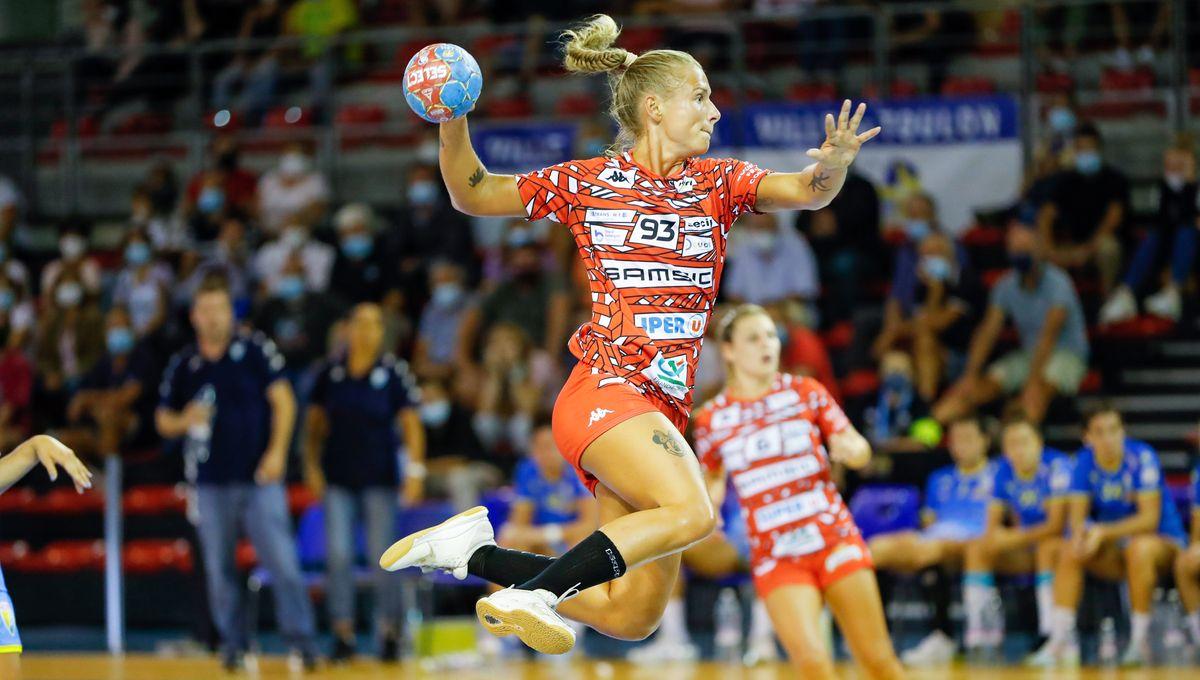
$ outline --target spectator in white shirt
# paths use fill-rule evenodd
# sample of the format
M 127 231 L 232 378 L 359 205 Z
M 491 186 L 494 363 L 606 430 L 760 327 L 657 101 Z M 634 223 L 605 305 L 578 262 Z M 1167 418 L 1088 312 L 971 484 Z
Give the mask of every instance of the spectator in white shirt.
M 817 298 L 819 291 L 815 258 L 807 241 L 793 229 L 782 225 L 772 215 L 748 214 L 741 218 L 729 247 L 727 269 L 724 280 L 724 290 L 730 301 L 768 306 L 786 302 L 807 303 Z
M 173 276 L 168 266 L 155 259 L 149 236 L 144 230 L 134 229 L 127 234 L 124 241 L 123 256 L 124 268 L 118 273 L 112 294 L 112 302 L 128 310 L 132 329 L 138 338 L 142 338 L 152 334 L 161 327 L 166 318 L 169 305 L 169 291 L 173 282 Z
M 40 290 L 47 302 L 59 279 L 65 271 L 73 271 L 88 294 L 93 295 L 100 293 L 101 269 L 97 261 L 88 255 L 89 246 L 87 230 L 84 225 L 76 222 L 70 222 L 60 227 L 59 248 L 61 257 L 48 263 L 42 270 Z
M 332 246 L 312 239 L 309 232 L 309 228 L 300 224 L 292 224 L 284 228 L 278 237 L 262 246 L 255 257 L 254 266 L 256 277 L 263 288 L 268 291 L 275 290 L 291 254 L 297 251 L 303 264 L 305 283 L 309 292 L 325 292 L 329 286 L 332 267 L 336 257 L 336 251 Z
M 329 199 L 329 186 L 323 175 L 312 167 L 311 160 L 300 143 L 294 142 L 286 146 L 277 167 L 263 175 L 258 185 L 259 218 L 264 230 L 271 235 L 277 234 L 284 227 L 294 223 L 300 223 L 310 227 L 316 224 L 324 213 Z

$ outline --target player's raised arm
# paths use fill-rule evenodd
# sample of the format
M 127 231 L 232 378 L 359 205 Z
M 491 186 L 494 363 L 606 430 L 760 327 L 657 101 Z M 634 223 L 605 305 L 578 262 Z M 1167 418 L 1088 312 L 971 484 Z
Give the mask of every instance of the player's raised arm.
M 91 487 L 92 474 L 76 456 L 73 451 L 54 438 L 47 435 L 37 435 L 17 446 L 12 452 L 0 458 L 0 492 L 4 491 L 27 474 L 36 465 L 41 464 L 52 481 L 56 480 L 59 467 L 67 473 L 78 492 Z
M 825 125 L 827 137 L 820 148 L 809 149 L 805 154 L 818 162 L 797 173 L 773 173 L 764 178 L 758 188 L 755 209 L 761 212 L 802 209 L 815 210 L 827 206 L 839 192 L 845 180 L 848 168 L 855 158 L 862 144 L 877 135 L 882 129 L 878 126 L 858 134 L 858 129 L 866 110 L 866 104 L 861 102 L 851 118 L 851 101 L 846 99 L 836 120 L 832 114 L 826 114 Z
M 458 210 L 470 215 L 483 216 L 525 216 L 525 211 L 514 176 L 489 173 L 478 157 L 471 142 L 465 116 L 440 124 L 440 137 L 439 163 L 442 176 L 449 193 L 452 205 Z

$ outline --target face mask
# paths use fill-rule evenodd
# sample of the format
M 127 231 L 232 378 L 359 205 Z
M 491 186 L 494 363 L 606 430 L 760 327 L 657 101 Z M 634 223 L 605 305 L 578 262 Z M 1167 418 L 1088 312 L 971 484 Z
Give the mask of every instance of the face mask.
M 12 291 L 8 290 L 0 290 L 0 310 L 7 311 L 11 309 L 15 301 L 15 297 Z
M 71 235 L 60 238 L 60 251 L 64 259 L 71 260 L 77 260 L 83 255 L 86 249 L 86 244 L 82 237 Z
M 203 189 L 197 199 L 197 208 L 201 213 L 206 215 L 215 213 L 220 210 L 223 206 L 225 198 L 223 190 L 219 188 L 210 186 Z
M 746 236 L 750 247 L 760 254 L 767 254 L 772 250 L 775 244 L 776 234 L 769 232 L 757 230 L 752 230 Z
M 431 295 L 431 300 L 435 305 L 445 307 L 453 304 L 460 298 L 463 289 L 457 284 L 439 284 L 434 289 Z
M 279 169 L 282 174 L 287 177 L 293 178 L 302 174 L 308 170 L 308 158 L 299 152 L 289 152 L 282 157 L 280 161 Z
M 1075 165 L 1077 170 L 1084 175 L 1094 175 L 1101 169 L 1102 161 L 1098 153 L 1092 151 L 1078 152 L 1075 158 Z
M 906 221 L 905 230 L 911 241 L 918 243 L 924 239 L 931 231 L 928 220 L 918 219 L 910 219 Z
M 303 229 L 293 228 L 289 228 L 284 230 L 281 236 L 281 243 L 289 249 L 293 250 L 301 248 L 307 240 L 307 233 Z
M 426 207 L 434 204 L 437 199 L 437 186 L 431 181 L 418 181 L 409 185 L 407 194 L 410 204 L 421 207 Z
M 296 299 L 303 295 L 305 290 L 305 282 L 300 276 L 294 275 L 288 275 L 280 279 L 276 286 L 276 295 L 280 298 L 286 301 L 291 301 Z
M 64 308 L 72 308 L 79 304 L 82 298 L 83 291 L 80 285 L 74 282 L 67 282 L 62 284 L 57 288 L 55 298 L 58 304 Z
M 1174 193 L 1178 193 L 1183 189 L 1186 184 L 1186 180 L 1183 175 L 1176 173 L 1169 173 L 1164 175 L 1164 181 L 1168 188 Z
M 1009 253 L 1009 261 L 1014 270 L 1023 275 L 1029 272 L 1033 267 L 1034 261 L 1032 255 L 1029 253 L 1020 252 L 1022 253 Z
M 136 266 L 142 265 L 149 261 L 151 254 L 149 245 L 143 242 L 132 242 L 125 248 L 124 257 L 127 263 Z
M 451 405 L 449 401 L 438 401 L 422 404 L 419 408 L 419 412 L 420 418 L 424 424 L 433 427 L 439 427 L 446 423 L 451 411 Z
M 123 327 L 115 327 L 107 330 L 106 335 L 106 345 L 110 353 L 116 355 L 121 355 L 126 354 L 132 349 L 134 342 L 134 337 L 132 332 L 129 328 Z
M 365 258 L 370 255 L 373 249 L 373 242 L 370 236 L 363 234 L 355 234 L 345 238 L 341 243 L 341 247 L 344 254 L 348 257 L 355 260 L 360 260 Z
M 1076 121 L 1074 113 L 1068 108 L 1064 107 L 1056 107 L 1048 113 L 1048 121 L 1051 128 L 1054 132 L 1061 134 L 1065 134 L 1074 130 Z
M 922 257 L 920 261 L 920 269 L 925 275 L 934 280 L 939 281 L 945 281 L 949 279 L 952 271 L 951 263 L 947 258 L 935 255 Z

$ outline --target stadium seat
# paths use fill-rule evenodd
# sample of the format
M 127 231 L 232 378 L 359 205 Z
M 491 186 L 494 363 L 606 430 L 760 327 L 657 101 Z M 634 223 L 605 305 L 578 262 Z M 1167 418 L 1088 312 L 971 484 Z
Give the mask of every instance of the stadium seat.
M 193 567 L 191 549 L 187 541 L 180 539 L 172 540 L 149 539 L 132 541 L 125 544 L 122 552 L 123 568 L 127 574 L 150 574 L 168 571 L 190 572 Z
M 171 130 L 173 123 L 172 118 L 168 114 L 144 112 L 132 114 L 119 122 L 113 129 L 115 135 L 152 135 L 165 134 Z
M 1150 315 L 1141 315 L 1132 319 L 1118 323 L 1097 327 L 1092 330 L 1092 335 L 1101 338 L 1111 340 L 1147 340 L 1165 337 L 1173 332 L 1175 324 L 1172 320 Z
M 49 491 L 30 506 L 29 511 L 44 514 L 56 514 L 61 515 L 99 513 L 103 510 L 104 500 L 101 491 L 95 488 L 88 490 L 81 494 L 76 492 L 74 488 L 59 486 Z
M 257 565 L 257 556 L 252 544 L 247 540 L 241 540 L 237 546 L 235 556 L 235 563 L 238 570 L 243 571 L 247 571 Z
M 533 107 L 529 97 L 522 95 L 516 95 L 511 97 L 489 100 L 485 99 L 483 111 L 486 116 L 493 118 L 527 118 L 533 115 Z
M 1111 69 L 1106 69 L 1101 76 L 1099 89 L 1104 98 L 1082 107 L 1082 112 L 1089 117 L 1098 118 L 1116 118 L 1125 117 L 1139 112 L 1160 113 L 1165 112 L 1165 104 L 1154 88 L 1155 82 L 1153 70 L 1143 68 L 1130 71 Z
M 239 112 L 231 110 L 223 110 L 219 111 L 210 111 L 204 115 L 203 122 L 206 128 L 211 131 L 218 132 L 234 132 L 241 129 L 244 122 Z
M 962 234 L 960 241 L 967 247 L 983 249 L 986 248 L 998 248 L 1003 245 L 1005 238 L 1005 233 L 1003 229 L 985 227 L 980 225 L 975 225 Z
M 618 42 L 619 46 L 629 51 L 639 54 L 662 47 L 664 43 L 664 29 L 656 27 L 623 27 Z
M 82 117 L 77 120 L 76 129 L 76 134 L 81 138 L 90 138 L 96 136 L 99 130 L 99 126 L 95 119 L 90 117 Z M 65 119 L 59 119 L 52 124 L 51 131 L 51 135 L 52 139 L 59 140 L 66 138 L 69 128 L 69 122 Z
M 995 93 L 996 85 L 992 79 L 982 76 L 951 76 L 946 78 L 941 87 L 941 95 L 950 97 L 979 96 Z
M 144 485 L 132 488 L 125 492 L 122 503 L 124 513 L 128 515 L 148 515 L 181 514 L 186 511 L 187 502 L 184 489 L 177 485 Z
M 305 128 L 309 127 L 313 124 L 311 111 L 302 107 L 294 106 L 281 106 L 269 110 L 263 120 L 263 127 L 276 129 Z
M 38 498 L 37 494 L 32 489 L 25 487 L 16 487 L 9 490 L 0 495 L 0 514 L 6 514 L 16 512 L 30 512 L 37 502 Z
M 865 539 L 878 534 L 917 529 L 919 525 L 920 491 L 916 486 L 882 485 L 867 485 L 860 488 L 850 500 L 849 507 Z
M 878 391 L 881 383 L 877 372 L 872 369 L 861 369 L 850 373 L 841 382 L 842 399 L 849 400 L 870 395 Z
M 26 541 L 19 540 L 17 541 L 0 543 L 0 565 L 6 566 L 10 566 L 24 559 L 31 553 L 30 547 Z
M 836 86 L 830 83 L 797 83 L 788 89 L 788 98 L 793 101 L 802 102 L 829 103 L 838 101 L 838 96 Z
M 590 116 L 596 113 L 598 109 L 596 98 L 592 95 L 587 93 L 575 93 L 565 95 L 558 100 L 555 105 L 555 114 L 559 116 L 568 117 Z
M 104 561 L 104 549 L 103 542 L 99 540 L 71 540 L 52 542 L 36 553 L 32 561 L 32 571 L 63 573 L 103 569 Z
M 1008 270 L 1007 268 L 995 268 L 983 271 L 980 276 L 981 281 L 987 289 L 991 289 Z
M 378 125 L 387 121 L 387 111 L 381 104 L 349 104 L 340 108 L 335 116 L 335 122 L 340 125 Z
M 1037 75 L 1035 87 L 1037 91 L 1044 94 L 1059 93 L 1070 93 L 1074 88 L 1074 80 L 1070 75 L 1063 73 L 1046 72 Z
M 821 338 L 827 350 L 832 351 L 844 349 L 850 346 L 854 338 L 854 326 L 852 322 L 848 321 L 842 321 L 823 333 L 822 332 Z
M 1102 375 L 1099 370 L 1091 369 L 1086 374 L 1080 385 L 1079 390 L 1079 394 L 1092 394 L 1099 393 L 1103 388 L 1103 382 Z

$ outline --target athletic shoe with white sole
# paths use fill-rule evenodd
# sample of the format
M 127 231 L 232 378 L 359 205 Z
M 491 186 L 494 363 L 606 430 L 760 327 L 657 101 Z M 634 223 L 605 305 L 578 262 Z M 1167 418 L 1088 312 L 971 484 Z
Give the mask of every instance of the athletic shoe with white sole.
M 563 654 L 571 650 L 575 643 L 576 635 L 571 625 L 554 610 L 560 602 L 578 593 L 574 588 L 559 598 L 549 591 L 539 589 L 534 591 L 522 590 L 511 587 L 491 594 L 479 600 L 476 606 L 478 620 L 489 632 L 498 637 L 516 635 L 524 644 L 538 652 L 546 654 Z
M 1137 302 L 1131 290 L 1125 286 L 1121 286 L 1114 291 L 1101 308 L 1099 315 L 1099 320 L 1102 325 L 1119 323 L 1137 317 Z
M 1167 286 L 1145 299 L 1145 310 L 1151 315 L 1173 321 L 1178 321 L 1182 311 L 1182 302 L 1179 290 L 1173 286 Z
M 437 569 L 449 572 L 457 579 L 463 580 L 468 576 L 467 567 L 469 558 L 479 548 L 485 545 L 495 545 L 494 532 L 489 520 L 487 508 L 477 505 L 433 527 L 414 533 L 395 542 L 379 559 L 380 567 L 388 571 L 395 571 L 409 567 L 419 567 L 424 571 Z
M 780 657 L 774 636 L 750 640 L 743 658 L 743 664 L 748 667 L 752 667 L 761 664 L 778 661 Z
M 939 630 L 928 635 L 915 647 L 906 651 L 902 656 L 903 664 L 911 666 L 934 666 L 948 664 L 953 660 L 957 652 L 957 645 L 951 638 Z
M 1073 668 L 1080 666 L 1080 649 L 1077 643 L 1058 643 L 1053 640 L 1049 640 L 1035 653 L 1026 658 L 1025 665 L 1033 667 L 1046 668 Z

